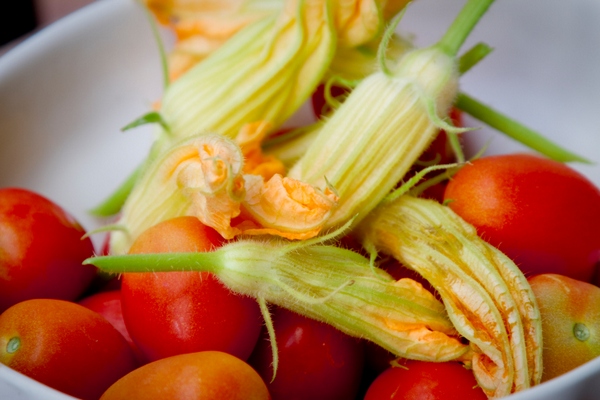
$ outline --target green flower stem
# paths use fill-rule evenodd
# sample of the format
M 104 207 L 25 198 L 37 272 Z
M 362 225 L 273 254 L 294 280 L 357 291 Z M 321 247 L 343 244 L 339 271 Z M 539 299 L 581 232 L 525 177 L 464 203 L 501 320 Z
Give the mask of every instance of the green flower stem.
M 442 38 L 437 44 L 436 46 L 450 56 L 456 56 L 460 48 L 472 30 L 487 10 L 494 0 L 468 0 L 468 1 L 453 22 Z
M 491 53 L 493 49 L 485 43 L 478 43 L 470 49 L 461 56 L 459 60 L 459 72 L 461 75 L 465 73 L 471 69 L 475 65 L 489 54 Z
M 141 6 L 145 12 L 155 40 L 157 45 L 160 60 L 163 83 L 163 89 L 166 89 L 169 85 L 169 74 L 168 59 L 167 54 L 160 32 L 159 28 L 155 19 L 148 8 L 144 6 Z
M 590 161 L 561 147 L 537 132 L 484 104 L 464 93 L 459 93 L 455 103 L 456 107 L 504 134 L 511 138 L 540 153 L 557 161 L 564 162 L 570 162 L 575 161 L 590 164 Z
M 136 254 L 94 257 L 85 261 L 84 264 L 90 264 L 94 265 L 103 271 L 111 274 L 116 273 L 169 272 L 174 271 L 187 271 L 192 270 L 196 271 L 217 273 L 221 269 L 217 254 L 213 252 L 207 253 L 193 253 L 172 253 L 150 254 Z

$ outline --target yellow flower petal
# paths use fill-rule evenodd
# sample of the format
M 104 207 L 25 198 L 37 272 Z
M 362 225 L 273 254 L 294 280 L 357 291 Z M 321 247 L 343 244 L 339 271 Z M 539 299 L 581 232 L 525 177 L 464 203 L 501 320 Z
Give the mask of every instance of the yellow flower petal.
M 271 129 L 271 124 L 266 121 L 260 121 L 248 124 L 241 129 L 235 141 L 239 144 L 245 159 L 244 170 L 244 174 L 261 175 L 265 180 L 269 180 L 273 175 L 277 174 L 284 175 L 286 171 L 284 164 L 274 155 L 265 155 L 262 149 L 261 144 L 266 135 Z
M 202 222 L 218 231 L 224 238 L 229 239 L 240 233 L 231 227 L 231 219 L 237 217 L 240 213 L 240 201 L 245 193 L 242 173 L 242 159 L 238 148 L 232 143 L 219 136 L 209 136 L 197 149 L 198 153 L 194 157 L 184 161 L 186 165 L 181 168 L 177 178 L 179 187 L 183 189 L 192 203 L 187 215 L 194 215 Z

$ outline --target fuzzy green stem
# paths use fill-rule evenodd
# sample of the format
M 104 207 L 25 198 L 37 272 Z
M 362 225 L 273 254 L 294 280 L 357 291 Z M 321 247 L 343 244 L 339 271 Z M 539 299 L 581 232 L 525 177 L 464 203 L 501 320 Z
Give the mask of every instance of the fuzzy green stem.
M 436 46 L 450 56 L 456 56 L 460 48 L 472 30 L 487 10 L 494 0 L 469 0 L 467 2 L 437 45 Z
M 258 296 L 257 301 L 259 305 L 261 313 L 263 317 L 269 338 L 272 351 L 272 362 L 273 374 L 270 382 L 272 383 L 275 379 L 278 368 L 279 355 L 274 326 L 268 306 L 264 298 Z
M 463 93 L 459 93 L 455 105 L 460 109 L 491 127 L 503 133 L 509 137 L 548 157 L 561 162 L 568 162 L 575 161 L 590 164 L 590 161 L 565 149 L 531 129 L 469 96 Z
M 210 272 L 215 273 L 222 270 L 222 260 L 217 252 L 197 253 L 194 252 L 190 253 L 167 253 L 145 254 L 136 254 L 92 257 L 84 261 L 84 264 L 91 264 L 106 272 L 113 273 L 118 273 L 129 272 L 133 273 L 140 272 L 150 272 L 195 271 Z
M 163 82 L 163 89 L 166 89 L 169 85 L 169 74 L 167 57 L 167 53 L 159 31 L 159 29 L 155 20 L 149 9 L 146 7 L 142 7 L 146 13 L 150 26 L 158 48 L 161 66 Z
M 386 55 L 386 51 L 389 45 L 390 41 L 393 36 L 397 26 L 404 15 L 406 11 L 405 7 L 396 17 L 394 17 L 386 29 L 383 36 L 381 43 L 378 48 L 377 55 L 379 66 L 383 73 L 387 76 L 391 76 L 393 75 L 387 64 Z
M 443 169 L 451 170 L 456 168 L 460 166 L 460 164 L 443 164 L 441 165 L 435 165 L 425 168 L 417 173 L 412 177 L 405 183 L 398 188 L 391 192 L 382 202 L 382 204 L 392 202 L 407 193 L 427 174 L 433 171 Z
M 153 111 L 143 115 L 132 122 L 128 124 L 120 130 L 125 131 L 147 124 L 151 124 L 158 123 L 163 129 L 166 133 L 170 133 L 170 128 L 160 113 L 155 111 Z

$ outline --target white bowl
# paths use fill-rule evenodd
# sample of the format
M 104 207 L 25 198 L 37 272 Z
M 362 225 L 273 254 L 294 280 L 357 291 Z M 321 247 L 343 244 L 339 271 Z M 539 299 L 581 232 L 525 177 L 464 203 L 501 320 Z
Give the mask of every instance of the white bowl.
M 82 9 L 39 32 L 0 58 L 0 187 L 19 186 L 34 190 L 52 199 L 76 216 L 88 230 L 100 223 L 85 212 L 115 188 L 143 159 L 151 142 L 151 127 L 141 127 L 124 134 L 119 129 L 147 111 L 161 93 L 161 76 L 158 52 L 144 12 L 134 0 L 102 0 Z M 528 0 L 504 0 L 493 5 L 472 35 L 467 45 L 484 40 L 496 50 L 463 78 L 463 90 L 541 132 L 560 144 L 593 161 L 600 161 L 600 125 L 596 119 L 600 98 L 600 50 L 596 47 L 600 33 L 600 3 L 595 0 Z M 515 399 L 587 399 L 600 391 L 600 357 L 561 377 L 511 397 Z M 463 2 L 459 0 L 419 0 L 412 4 L 398 30 L 415 33 L 419 44 L 430 44 L 439 38 Z M 66 399 L 70 398 L 48 388 L 0 364 L 0 399 Z M 526 148 L 486 128 L 474 133 L 476 144 L 492 141 L 489 153 L 506 153 Z M 600 167 L 593 165 L 572 165 L 600 187 Z

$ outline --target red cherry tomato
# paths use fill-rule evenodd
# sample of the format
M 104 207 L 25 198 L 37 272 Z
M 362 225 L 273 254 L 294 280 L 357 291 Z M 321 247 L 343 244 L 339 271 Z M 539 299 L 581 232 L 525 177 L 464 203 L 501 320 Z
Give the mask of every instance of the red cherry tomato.
M 121 291 L 124 320 L 131 337 L 149 361 L 179 354 L 210 350 L 224 351 L 242 359 L 248 359 L 259 337 L 262 325 L 262 319 L 258 305 L 254 299 L 234 294 L 209 273 L 189 272 L 163 272 L 159 273 L 133 273 L 123 274 Z M 217 232 L 205 226 L 194 217 L 181 217 L 158 224 L 141 235 L 131 248 L 130 253 L 182 252 L 191 251 L 209 251 L 222 244 L 223 240 Z
M 121 294 L 120 290 L 109 290 L 111 291 L 100 292 L 86 297 L 78 302 L 81 305 L 89 309 L 98 313 L 110 322 L 124 337 L 130 346 L 137 359 L 139 364 L 145 364 L 145 358 L 141 352 L 137 347 L 131 338 L 127 330 L 123 317 L 121 302 Z
M 576 280 L 558 274 L 542 274 L 528 278 L 541 314 L 543 341 L 543 367 L 542 382 L 550 380 L 566 373 L 600 356 L 600 288 L 589 283 Z
M 466 399 L 473 400 L 486 400 L 487 397 L 481 388 L 477 387 L 477 383 L 472 372 L 464 368 L 461 364 L 454 362 L 439 363 L 408 360 L 403 360 L 403 367 L 390 367 L 377 377 L 368 389 L 364 400 L 462 400 Z
M 81 239 L 86 232 L 71 216 L 60 207 L 48 199 L 28 190 L 15 188 L 0 189 L 0 313 L 9 307 L 23 300 L 35 298 L 52 298 L 68 300 L 74 300 L 81 295 L 96 274 L 96 269 L 90 265 L 83 266 L 82 261 L 92 256 L 94 251 L 92 243 L 89 239 Z
M 525 154 L 509 154 L 482 158 L 461 169 L 448 184 L 444 197 L 454 211 L 468 222 L 476 227 L 480 236 L 512 258 L 525 274 L 555 273 L 590 282 L 596 264 L 600 259 L 600 191 L 585 177 L 567 165 L 541 157 Z
M 272 315 L 278 348 L 279 364 L 275 379 L 271 382 L 273 372 L 272 365 L 272 350 L 266 334 L 259 342 L 249 362 L 258 372 L 267 384 L 273 400 L 295 400 L 306 399 L 317 400 L 354 399 L 358 391 L 363 368 L 364 354 L 362 344 L 359 340 L 350 337 L 330 326 L 307 318 L 277 307 Z
M 34 299 L 21 302 L 11 307 L 0 315 L 0 362 L 44 384 L 75 397 L 86 399 L 96 399 L 112 384 L 135 368 L 135 361 L 129 345 L 118 331 L 105 319 L 98 314 L 78 304 L 62 300 L 46 299 Z
M 258 374 L 245 362 L 229 354 L 215 351 L 207 351 L 180 355 L 162 359 L 143 366 L 125 376 L 113 385 L 102 395 L 101 400 L 165 399 L 222 400 L 270 400 L 269 393 L 264 383 Z

